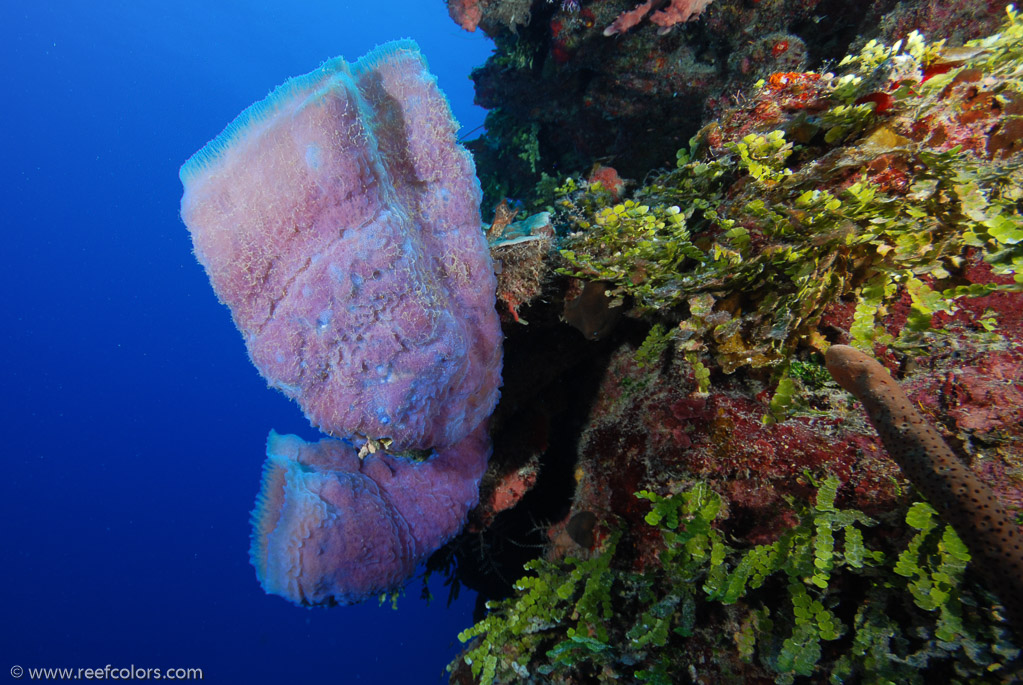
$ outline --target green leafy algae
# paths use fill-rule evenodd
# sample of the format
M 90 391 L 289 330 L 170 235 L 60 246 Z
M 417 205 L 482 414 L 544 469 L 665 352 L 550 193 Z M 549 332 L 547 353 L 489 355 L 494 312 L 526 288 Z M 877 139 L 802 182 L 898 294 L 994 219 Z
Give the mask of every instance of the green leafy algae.
M 799 523 L 772 543 L 739 550 L 728 545 L 715 525 L 722 508 L 722 499 L 702 482 L 669 497 L 642 490 L 635 495 L 651 504 L 644 522 L 659 534 L 658 564 L 637 572 L 622 552 L 623 529 L 611 531 L 598 553 L 588 559 L 571 557 L 555 562 L 535 559 L 526 566 L 531 574 L 517 581 L 515 597 L 487 604 L 491 614 L 458 637 L 471 645 L 462 657 L 480 683 L 527 679 L 623 681 L 674 683 L 695 664 L 690 655 L 713 650 L 720 675 L 735 678 L 751 674 L 772 675 L 777 683 L 793 683 L 798 676 L 833 682 L 924 683 L 930 666 L 955 675 L 951 682 L 973 682 L 1003 672 L 1020 651 L 1012 645 L 1007 628 L 995 619 L 987 599 L 963 581 L 970 555 L 951 527 L 940 525 L 928 504 L 916 502 L 904 515 L 912 536 L 908 541 L 884 551 L 864 541 L 878 522 L 859 511 L 836 507 L 839 480 L 830 476 L 820 484 L 814 504 L 803 509 Z M 726 607 L 735 631 L 720 630 L 721 610 Z M 719 618 L 713 629 L 701 629 L 711 615 Z
M 879 343 L 911 351 L 927 344 L 936 335 L 934 315 L 956 313 L 958 299 L 1023 288 L 1023 166 L 1018 155 L 982 154 L 956 146 L 944 149 L 931 139 L 913 140 L 897 132 L 896 123 L 950 115 L 956 106 L 947 100 L 947 87 L 960 74 L 976 74 L 998 98 L 1023 92 L 1023 22 L 1010 6 L 1002 32 L 956 51 L 956 65 L 924 78 L 925 69 L 941 59 L 943 44 L 928 44 L 916 33 L 890 47 L 873 42 L 842 62 L 842 76 L 820 75 L 825 110 L 798 119 L 801 127 L 821 132 L 802 145 L 792 142 L 784 129 L 749 134 L 718 146 L 708 145 L 706 131 L 678 153 L 677 168 L 658 174 L 626 200 L 617 203 L 607 192 L 570 179 L 561 187 L 554 204 L 559 220 L 572 228 L 561 253 L 568 264 L 561 273 L 611 283 L 610 297 L 631 303 L 641 312 L 658 312 L 658 320 L 678 322 L 680 351 L 709 353 L 726 373 L 745 367 L 779 367 L 775 382 L 787 379 L 785 370 L 799 347 L 821 347 L 816 328 L 827 306 L 844 301 L 852 305 L 851 343 L 866 350 Z M 1011 276 L 1012 283 L 963 283 L 962 273 L 974 254 L 988 264 L 995 276 Z M 891 306 L 906 294 L 912 305 L 907 324 L 894 336 L 881 324 Z M 892 98 L 881 114 L 875 101 L 857 102 L 873 94 Z M 997 337 L 993 315 L 978 334 Z M 770 86 L 761 84 L 761 96 L 768 97 Z M 876 91 L 893 80 L 891 91 Z

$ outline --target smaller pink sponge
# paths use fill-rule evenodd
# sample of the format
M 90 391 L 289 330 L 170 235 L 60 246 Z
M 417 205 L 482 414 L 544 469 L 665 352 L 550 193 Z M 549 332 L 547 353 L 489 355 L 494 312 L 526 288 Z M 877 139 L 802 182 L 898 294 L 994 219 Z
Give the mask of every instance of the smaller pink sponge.
M 264 590 L 303 605 L 351 604 L 399 587 L 426 557 L 461 529 L 467 513 L 478 501 L 478 485 L 490 454 L 485 422 L 459 443 L 439 450 L 423 463 L 380 452 L 359 459 L 356 448 L 342 440 L 326 439 L 308 444 L 296 436 L 270 433 L 261 491 L 252 515 L 253 532 L 250 556 Z

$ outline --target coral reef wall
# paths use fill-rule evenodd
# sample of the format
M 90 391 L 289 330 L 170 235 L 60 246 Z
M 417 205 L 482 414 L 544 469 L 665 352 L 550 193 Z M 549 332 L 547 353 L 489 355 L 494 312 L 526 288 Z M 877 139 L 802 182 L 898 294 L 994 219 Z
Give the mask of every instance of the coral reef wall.
M 1016 551 L 962 540 L 951 524 L 978 519 L 907 479 L 860 405 L 827 373 L 824 356 L 833 345 L 850 345 L 887 368 L 962 473 L 991 489 L 980 501 L 999 510 L 1004 529 L 1023 530 L 1023 87 L 1023 19 L 1003 3 L 799 3 L 714 1 L 693 21 L 660 28 L 646 17 L 668 3 L 532 3 L 529 24 L 487 21 L 494 3 L 480 3 L 479 27 L 495 35 L 499 50 L 477 77 L 480 100 L 493 107 L 486 134 L 473 144 L 489 199 L 502 202 L 487 233 L 499 262 L 498 303 L 506 336 L 506 390 L 494 416 L 495 451 L 467 530 L 431 561 L 483 593 L 476 624 L 463 634 L 467 652 L 452 664 L 452 682 L 1018 682 L 1021 628 L 1012 613 Z M 639 11 L 639 21 L 607 32 L 624 12 Z M 648 63 L 668 50 L 688 59 Z M 1008 568 L 976 570 L 1001 559 Z M 694 54 L 715 56 L 701 66 Z
M 486 136 L 470 144 L 484 179 L 487 211 L 505 194 L 521 197 L 545 174 L 585 173 L 595 161 L 615 167 L 626 178 L 641 178 L 649 169 L 671 161 L 672 151 L 684 145 L 701 123 L 720 112 L 758 80 L 776 72 L 800 71 L 834 62 L 872 38 L 892 43 L 913 29 L 957 43 L 989 33 L 998 25 L 1007 2 L 968 0 L 953 3 L 876 0 L 859 4 L 832 0 L 716 0 L 689 21 L 663 27 L 646 18 L 624 31 L 608 31 L 620 15 L 638 6 L 631 0 L 564 2 L 509 0 L 450 0 L 452 14 L 475 17 L 472 22 L 493 37 L 498 47 L 493 57 L 473 74 L 478 104 L 490 110 Z

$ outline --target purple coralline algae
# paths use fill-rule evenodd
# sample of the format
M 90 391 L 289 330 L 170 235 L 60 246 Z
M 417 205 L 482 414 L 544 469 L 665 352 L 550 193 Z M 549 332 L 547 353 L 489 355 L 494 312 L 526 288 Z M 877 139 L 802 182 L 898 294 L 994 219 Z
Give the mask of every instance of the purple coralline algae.
M 254 363 L 269 383 L 297 401 L 313 425 L 344 441 L 319 452 L 435 450 L 425 464 L 403 463 L 403 456 L 377 457 L 357 468 L 312 460 L 326 472 L 310 476 L 286 439 L 271 436 L 266 476 L 290 495 L 276 499 L 267 493 L 277 486 L 265 482 L 263 498 L 291 510 L 271 512 L 257 506 L 253 556 L 265 587 L 299 603 L 349 602 L 397 585 L 427 552 L 459 529 L 483 467 L 455 458 L 471 448 L 483 464 L 489 452 L 484 424 L 497 402 L 501 362 L 501 330 L 494 307 L 496 282 L 479 218 L 480 189 L 469 154 L 457 144 L 451 110 L 413 41 L 398 41 L 380 47 L 352 65 L 337 57 L 308 74 L 291 79 L 247 110 L 182 167 L 182 216 L 191 233 L 195 250 L 220 300 L 229 307 Z M 458 507 L 403 506 L 395 488 L 424 486 L 424 473 L 458 480 Z M 333 523 L 310 524 L 305 493 L 328 487 L 337 496 L 315 504 Z M 344 554 L 378 560 L 360 577 Z M 313 543 L 334 550 L 327 568 L 306 548 Z M 305 581 L 332 574 L 335 581 L 312 591 Z M 451 483 L 425 483 L 440 492 Z

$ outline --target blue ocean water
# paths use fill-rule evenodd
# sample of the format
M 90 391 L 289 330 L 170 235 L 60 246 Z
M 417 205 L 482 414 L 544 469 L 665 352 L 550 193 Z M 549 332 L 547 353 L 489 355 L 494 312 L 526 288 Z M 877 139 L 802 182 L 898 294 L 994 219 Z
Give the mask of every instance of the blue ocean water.
M 65 0 L 60 2 L 0 3 L 0 70 L 2 158 L 0 177 L 2 327 L 0 337 L 4 473 L 0 483 L 2 532 L 0 668 L 201 667 L 206 682 L 259 683 L 439 682 L 458 647 L 456 632 L 471 624 L 472 597 L 467 591 L 448 609 L 442 587 L 428 606 L 414 584 L 395 610 L 370 604 L 326 610 L 301 609 L 263 593 L 248 562 L 248 517 L 257 491 L 268 429 L 317 438 L 295 405 L 267 387 L 248 360 L 240 337 L 193 257 L 187 232 L 178 216 L 178 167 L 241 111 L 290 76 L 308 71 L 335 54 L 354 60 L 379 43 L 402 36 L 418 40 L 466 132 L 482 123 L 483 111 L 473 106 L 469 71 L 490 55 L 488 40 L 457 28 L 440 0 L 373 3 L 315 0 Z

